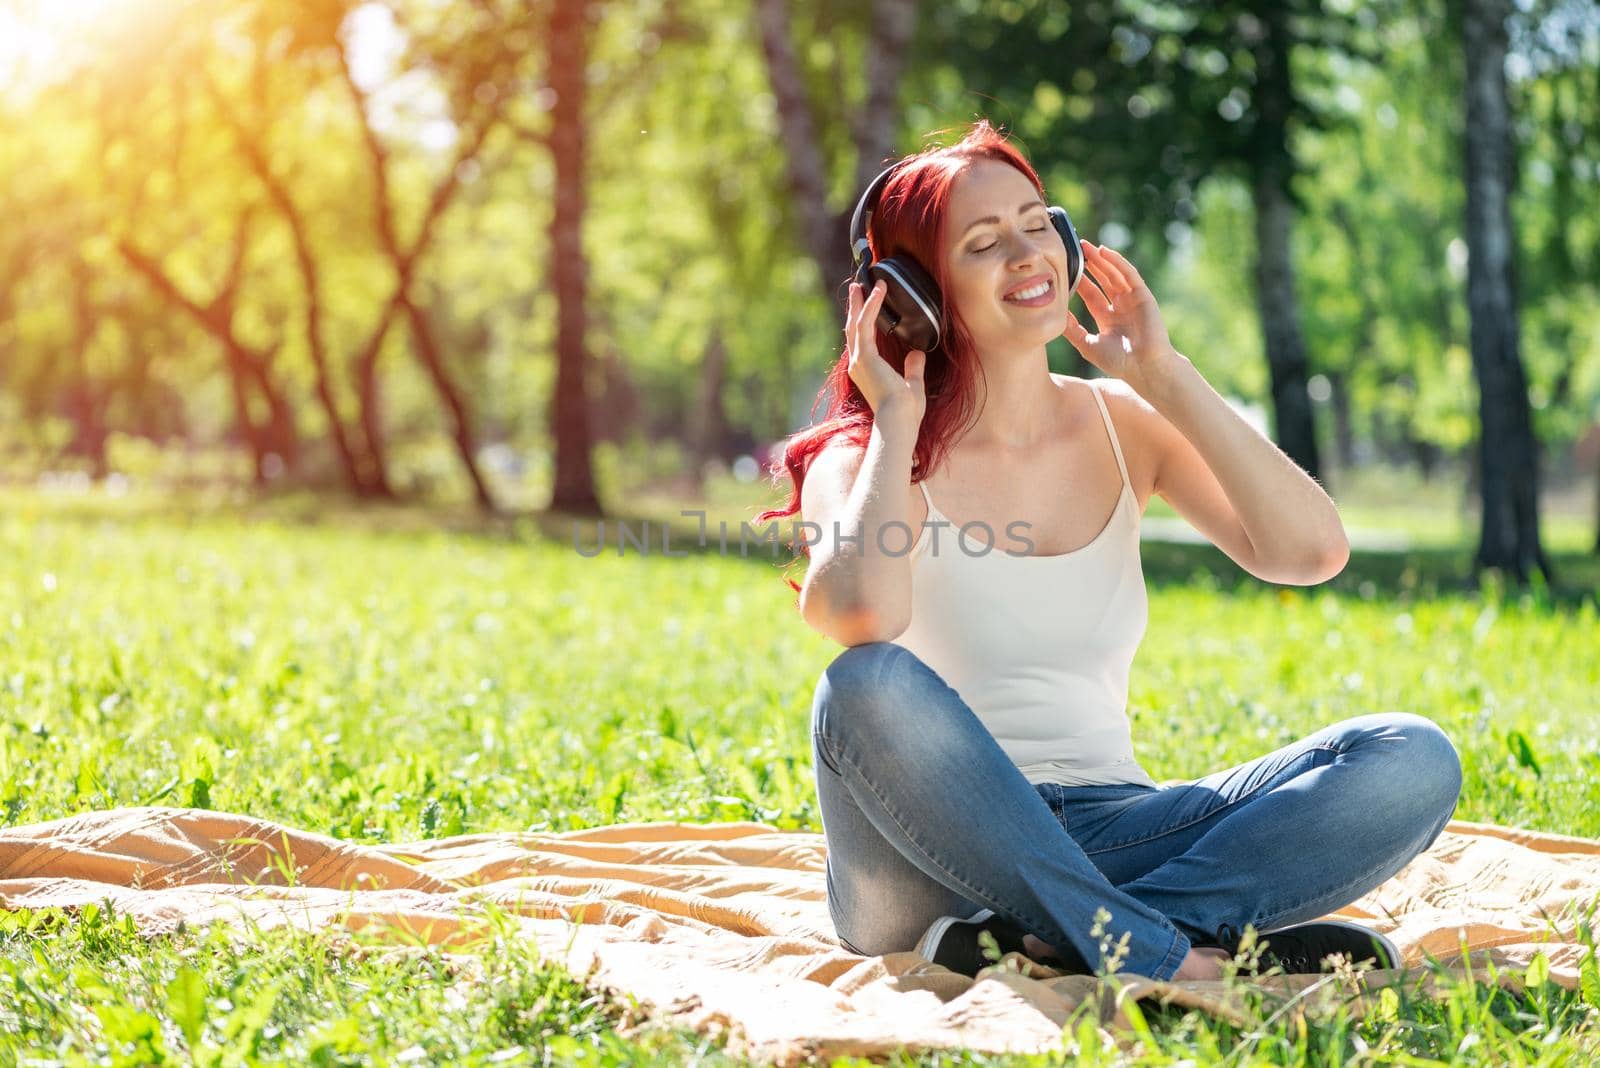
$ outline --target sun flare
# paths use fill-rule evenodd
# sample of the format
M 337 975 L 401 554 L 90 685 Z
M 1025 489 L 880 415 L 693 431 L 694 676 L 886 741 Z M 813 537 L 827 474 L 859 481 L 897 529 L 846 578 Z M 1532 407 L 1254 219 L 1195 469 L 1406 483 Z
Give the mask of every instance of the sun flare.
M 115 49 L 116 42 L 148 15 L 153 7 L 171 6 L 149 0 L 0 0 L 0 91 L 11 93 L 31 91 Z

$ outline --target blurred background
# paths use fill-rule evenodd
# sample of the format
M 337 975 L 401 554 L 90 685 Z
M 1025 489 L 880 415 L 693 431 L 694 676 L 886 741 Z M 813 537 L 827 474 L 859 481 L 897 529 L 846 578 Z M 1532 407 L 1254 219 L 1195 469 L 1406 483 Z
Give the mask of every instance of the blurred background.
M 1357 549 L 1455 546 L 1521 580 L 1600 555 L 1600 7 L 1590 0 L 1213 0 L 1206 2 L 614 0 L 0 0 L 0 475 L 6 494 L 208 505 L 291 500 L 304 510 L 399 507 L 488 516 L 667 516 L 694 507 L 736 524 L 788 494 L 766 471 L 784 437 L 810 422 L 823 375 L 840 354 L 849 211 L 883 161 L 957 136 L 980 115 L 1012 132 L 1085 237 L 1123 249 L 1153 285 L 1178 349 L 1337 499 Z M 1145 535 L 1181 543 L 1193 534 L 1155 499 Z M 1098 374 L 1058 339 L 1051 368 L 1086 378 Z

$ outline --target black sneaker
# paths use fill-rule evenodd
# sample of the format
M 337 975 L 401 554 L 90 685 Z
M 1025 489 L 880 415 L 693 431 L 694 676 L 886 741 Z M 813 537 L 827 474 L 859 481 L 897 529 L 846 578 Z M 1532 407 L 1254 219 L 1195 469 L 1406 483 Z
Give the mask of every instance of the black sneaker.
M 1259 974 L 1279 965 L 1286 974 L 1314 974 L 1331 970 L 1324 959 L 1334 954 L 1342 954 L 1355 965 L 1366 963 L 1377 970 L 1400 967 L 1401 954 L 1393 942 L 1377 932 L 1348 921 L 1322 920 L 1287 927 L 1258 934 L 1257 941 L 1261 948 L 1260 959 L 1255 969 L 1242 965 L 1240 971 L 1245 974 Z M 1215 943 L 1233 955 L 1237 954 L 1241 934 L 1231 923 L 1219 926 Z
M 932 923 L 916 946 L 915 952 L 925 959 L 959 974 L 975 978 L 980 970 L 999 962 L 986 957 L 978 936 L 986 931 L 993 935 L 1001 955 L 1014 952 L 1053 969 L 1075 974 L 1088 974 L 1088 969 L 1078 971 L 1068 962 L 1055 957 L 1035 959 L 1024 947 L 1025 930 L 995 914 L 992 910 L 984 909 L 966 919 L 953 916 L 941 917 Z

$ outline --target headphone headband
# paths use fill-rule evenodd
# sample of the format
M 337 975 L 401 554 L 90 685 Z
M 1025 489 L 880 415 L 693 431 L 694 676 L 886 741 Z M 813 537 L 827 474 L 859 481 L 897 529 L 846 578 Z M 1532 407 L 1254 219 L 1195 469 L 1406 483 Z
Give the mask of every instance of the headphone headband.
M 866 234 L 866 228 L 876 204 L 877 197 L 886 181 L 905 161 L 901 161 L 893 164 L 883 170 L 874 178 L 860 198 L 853 212 L 850 229 L 850 243 L 852 259 L 855 266 L 860 267 L 870 247 Z
M 873 262 L 866 230 L 886 181 L 914 156 L 889 165 L 875 177 L 859 199 L 852 214 L 849 235 L 854 281 L 868 293 L 878 280 L 887 284 L 884 300 L 878 311 L 876 329 L 895 335 L 911 347 L 930 352 L 942 342 L 943 301 L 935 278 L 908 253 Z M 1076 232 L 1065 209 L 1053 205 L 1047 208 L 1051 223 L 1065 246 L 1068 268 L 1062 299 L 1069 298 L 1083 276 L 1083 257 Z

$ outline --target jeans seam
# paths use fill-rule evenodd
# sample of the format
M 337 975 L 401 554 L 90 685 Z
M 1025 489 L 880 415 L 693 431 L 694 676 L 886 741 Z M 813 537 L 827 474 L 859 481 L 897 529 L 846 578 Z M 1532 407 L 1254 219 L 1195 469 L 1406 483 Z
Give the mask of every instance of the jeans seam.
M 886 799 L 878 793 L 868 777 L 842 753 L 836 758 L 851 769 L 883 807 L 898 828 L 925 859 L 954 879 L 968 897 L 979 900 L 987 907 L 993 906 L 989 903 L 998 899 L 987 888 L 972 886 L 966 878 L 949 871 L 943 864 L 929 854 L 923 845 L 911 836 L 897 816 L 890 811 Z M 1184 935 L 1168 920 L 1164 926 L 1171 928 L 1175 936 L 1174 943 Z M 1173 949 L 1169 948 L 1167 955 L 1157 970 L 1164 968 L 1173 955 Z M 1049 924 L 1035 924 L 1039 928 L 1045 928 Z M 1152 974 L 1151 978 L 1163 978 Z
M 821 734 L 814 729 L 811 733 L 812 741 L 823 761 L 836 776 L 840 773 L 832 757 L 828 752 L 827 747 L 823 742 Z
M 1144 844 L 1186 829 L 1252 797 L 1266 788 L 1268 783 L 1264 782 L 1248 792 L 1221 805 L 1196 818 L 1142 838 L 1133 839 L 1106 846 L 1093 850 L 1085 850 L 1086 855 L 1092 856 L 1118 849 Z M 1338 753 L 1344 752 L 1336 746 L 1320 744 L 1307 747 L 1307 752 L 1318 750 L 1326 750 Z
M 1275 919 L 1299 909 L 1307 903 L 1320 897 L 1335 896 L 1342 896 L 1346 890 L 1365 882 L 1384 868 L 1392 858 L 1384 860 L 1361 875 L 1347 881 L 1334 889 L 1312 894 L 1291 905 L 1277 909 L 1268 914 L 1268 918 Z M 1257 927 L 1259 932 L 1280 925 L 1263 920 Z
M 859 956 L 872 956 L 862 952 L 841 935 L 839 935 L 836 928 L 835 934 L 836 939 L 844 949 L 853 954 Z

